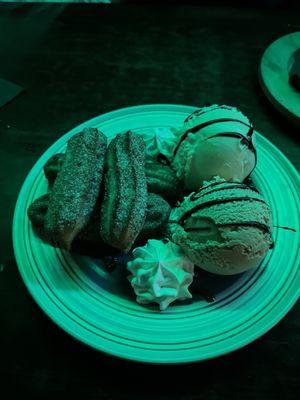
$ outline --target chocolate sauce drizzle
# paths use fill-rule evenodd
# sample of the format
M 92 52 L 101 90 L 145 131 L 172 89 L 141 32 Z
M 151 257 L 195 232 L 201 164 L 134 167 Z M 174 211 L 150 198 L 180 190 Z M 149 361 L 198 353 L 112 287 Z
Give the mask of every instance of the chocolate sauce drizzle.
M 257 161 L 257 153 L 252 141 L 252 137 L 254 132 L 253 126 L 246 123 L 242 121 L 237 119 L 225 118 L 220 118 L 220 119 L 203 122 L 203 123 L 195 126 L 185 131 L 185 132 L 181 137 L 174 150 L 173 157 L 176 155 L 182 142 L 185 140 L 189 133 L 193 133 L 197 132 L 203 128 L 218 122 L 238 122 L 250 128 L 245 136 L 236 132 L 227 132 L 221 133 L 208 137 L 206 140 L 219 136 L 220 137 L 233 137 L 241 139 L 241 143 L 247 146 L 249 150 L 253 152 L 255 158 L 255 162 L 254 167 L 255 168 Z M 248 178 L 252 171 L 251 172 L 246 178 Z M 196 115 L 201 115 L 201 111 L 200 113 Z M 187 120 L 184 121 L 187 122 Z
M 271 236 L 272 241 L 269 247 L 270 249 L 274 247 L 274 243 L 270 229 L 271 228 L 267 225 L 256 221 L 241 221 L 243 222 L 223 223 L 216 223 L 215 226 L 223 228 L 224 227 L 254 227 L 261 230 L 265 233 L 269 234 L 270 238 Z M 205 229 L 198 228 L 194 227 L 196 228 L 185 228 L 185 231 L 188 232 L 203 230 Z
M 217 188 L 209 191 L 205 193 L 202 193 L 200 192 L 196 194 L 192 194 L 190 197 L 190 201 L 194 201 L 202 197 L 210 194 L 216 192 L 220 191 L 224 191 L 235 188 L 245 190 L 251 190 L 257 193 L 259 193 L 259 191 L 255 188 L 251 187 L 251 188 L 245 184 L 236 182 L 238 183 L 233 183 L 232 185 L 228 185 L 224 187 Z M 206 189 L 206 188 L 207 187 L 203 188 Z M 226 182 L 221 182 L 224 183 Z
M 243 222 L 225 223 L 220 224 L 216 222 L 215 226 L 220 227 L 235 227 L 233 226 L 240 227 L 254 227 L 259 229 L 267 233 L 271 234 L 270 229 L 267 225 L 259 222 L 253 221 L 247 221 Z M 203 228 L 203 229 L 196 227 L 195 228 L 191 227 L 192 228 L 185 228 L 186 233 L 187 232 L 203 230 L 205 230 L 208 228 Z
M 181 137 L 174 151 L 173 155 L 175 156 L 182 142 L 185 140 L 189 133 L 195 133 L 204 128 L 213 124 L 221 122 L 237 122 L 249 127 L 249 131 L 247 135 L 248 138 L 248 136 L 250 131 L 251 125 L 248 124 L 242 121 L 237 119 L 227 118 L 219 118 L 221 119 L 217 119 L 204 122 L 186 130 L 184 134 Z M 240 136 L 244 137 L 243 135 Z
M 180 218 L 179 223 L 182 223 L 189 217 L 194 213 L 202 209 L 215 205 L 228 203 L 236 201 L 253 201 L 258 202 L 265 203 L 264 200 L 256 198 L 248 197 L 231 197 L 233 198 L 221 199 L 217 199 L 205 202 L 198 205 L 188 211 Z
M 220 181 L 222 182 L 218 181 L 215 181 L 217 182 L 213 182 L 203 187 L 201 190 L 204 190 L 213 186 L 215 186 L 220 185 L 226 183 L 225 181 Z
M 242 124 L 250 128 L 252 126 L 238 119 L 228 118 L 219 118 L 221 119 L 217 119 L 203 122 L 203 123 L 196 125 L 193 127 L 187 130 L 184 135 L 190 133 L 195 133 L 204 128 L 208 126 L 212 125 L 216 123 L 225 122 L 237 122 Z M 248 134 L 247 135 L 248 137 Z
M 296 232 L 296 229 L 288 227 L 282 226 L 275 226 L 274 224 L 274 227 L 283 229 L 288 230 L 295 232 Z
M 263 231 L 266 233 L 271 234 L 271 232 L 269 226 L 265 224 L 255 221 L 247 221 L 245 222 L 238 222 L 230 223 L 216 224 L 217 226 L 222 227 L 235 227 L 233 226 L 242 227 L 254 227 Z
M 197 199 L 199 197 L 200 197 L 202 191 L 207 190 L 209 188 L 216 186 L 227 184 L 229 182 L 223 181 L 214 181 L 216 182 L 211 182 L 211 183 L 202 187 L 198 193 L 193 193 L 190 197 L 190 198 Z M 233 184 L 242 185 L 243 185 L 243 183 L 236 182 Z
M 232 110 L 232 108 L 228 106 L 224 105 L 222 106 L 216 106 L 216 107 L 205 110 L 200 109 L 196 110 L 187 117 L 184 121 L 184 123 L 188 122 L 191 118 L 195 116 L 199 116 L 218 109 L 223 109 Z

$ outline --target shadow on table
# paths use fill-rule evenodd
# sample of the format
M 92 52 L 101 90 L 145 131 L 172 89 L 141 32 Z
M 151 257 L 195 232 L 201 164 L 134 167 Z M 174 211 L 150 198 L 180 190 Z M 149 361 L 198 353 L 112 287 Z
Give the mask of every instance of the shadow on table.
M 259 103 L 267 117 L 272 121 L 276 128 L 281 131 L 290 138 L 298 144 L 300 144 L 299 126 L 280 113 L 271 103 L 264 94 L 260 86 L 258 81 L 256 81 L 256 95 Z M 263 134 L 265 132 L 260 132 Z

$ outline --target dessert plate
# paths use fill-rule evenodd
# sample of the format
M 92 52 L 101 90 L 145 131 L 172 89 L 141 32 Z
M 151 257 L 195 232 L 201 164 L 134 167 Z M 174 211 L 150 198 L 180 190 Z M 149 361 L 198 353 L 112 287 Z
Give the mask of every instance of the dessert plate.
M 88 126 L 96 127 L 105 132 L 110 139 L 127 128 L 142 133 L 152 129 L 180 125 L 187 115 L 194 111 L 194 107 L 175 105 L 147 105 L 122 109 L 102 115 L 80 125 L 62 137 L 45 152 L 31 170 L 22 187 L 16 206 L 13 224 L 13 238 L 15 254 L 21 275 L 29 291 L 37 303 L 52 320 L 75 338 L 92 347 L 112 355 L 136 361 L 154 363 L 181 363 L 199 361 L 219 356 L 237 349 L 253 341 L 271 328 L 287 313 L 299 296 L 300 278 L 299 266 L 300 252 L 300 235 L 299 231 L 300 211 L 300 181 L 298 173 L 280 151 L 261 135 L 257 134 L 258 164 L 253 176 L 254 182 L 272 208 L 274 225 L 288 227 L 295 230 L 274 228 L 275 248 L 270 250 L 262 264 L 256 269 L 237 276 L 222 277 L 209 274 L 203 274 L 203 284 L 215 297 L 215 302 L 208 302 L 200 295 L 195 295 L 193 301 L 173 305 L 162 313 L 154 306 L 145 307 L 136 303 L 131 288 L 119 268 L 112 272 L 106 272 L 101 261 L 101 249 L 99 249 L 99 258 L 92 258 L 66 252 L 43 242 L 34 234 L 26 212 L 31 202 L 47 191 L 47 183 L 43 173 L 44 163 L 55 153 L 63 151 L 69 138 L 77 132 Z

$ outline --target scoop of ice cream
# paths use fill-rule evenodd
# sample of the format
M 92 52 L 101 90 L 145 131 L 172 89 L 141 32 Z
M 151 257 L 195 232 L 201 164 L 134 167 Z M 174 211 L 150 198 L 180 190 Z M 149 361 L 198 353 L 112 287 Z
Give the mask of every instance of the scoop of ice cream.
M 146 158 L 149 159 L 154 158 L 166 162 L 170 163 L 172 158 L 177 138 L 172 128 L 161 127 L 163 128 L 155 128 L 152 130 L 143 133 L 143 138 L 146 145 Z
M 172 210 L 168 227 L 169 238 L 181 247 L 188 257 L 199 267 L 210 272 L 222 275 L 230 275 L 243 272 L 259 265 L 265 256 L 269 248 L 273 246 L 272 231 L 272 221 L 270 208 L 256 190 L 242 183 L 230 183 L 218 178 L 204 185 L 199 192 L 193 193 L 184 199 L 180 206 Z
M 246 177 L 250 175 L 256 164 L 256 156 L 254 130 L 247 117 L 243 115 L 241 111 L 233 107 L 213 105 L 213 106 L 203 108 L 194 112 L 186 119 L 182 128 L 176 131 L 177 137 L 177 143 L 174 150 L 172 166 L 176 171 L 179 178 L 184 182 L 186 189 L 194 190 L 198 190 L 205 181 L 210 180 L 215 176 L 219 176 L 227 181 L 242 182 Z
M 165 310 L 170 304 L 176 300 L 184 300 L 192 297 L 187 287 L 192 283 L 194 265 L 184 254 L 180 248 L 175 244 L 171 242 L 163 243 L 162 241 L 150 239 L 145 246 L 136 248 L 133 252 L 134 260 L 129 262 L 127 265 L 128 270 L 133 274 L 128 278 L 136 294 L 138 303 L 145 304 L 155 302 L 159 304 L 160 310 Z

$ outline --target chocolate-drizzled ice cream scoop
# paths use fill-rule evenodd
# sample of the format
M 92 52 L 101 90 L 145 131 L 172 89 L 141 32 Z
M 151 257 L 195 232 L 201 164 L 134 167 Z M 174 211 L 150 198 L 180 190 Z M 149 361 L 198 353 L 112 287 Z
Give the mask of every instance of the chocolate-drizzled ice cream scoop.
M 186 189 L 193 190 L 198 190 L 204 181 L 211 180 L 214 176 L 218 176 L 228 181 L 241 182 L 250 175 L 256 164 L 256 153 L 254 141 L 254 131 L 253 127 L 246 116 L 240 111 L 233 107 L 222 105 L 213 105 L 193 112 L 184 122 L 183 127 L 177 130 L 177 144 L 174 150 L 172 166 L 176 171 L 178 176 L 184 183 Z
M 198 266 L 210 272 L 222 275 L 230 275 L 243 272 L 259 265 L 265 256 L 269 248 L 273 247 L 272 230 L 272 221 L 270 208 L 259 193 L 254 189 L 242 183 L 230 183 L 218 178 L 204 185 L 199 192 L 193 193 L 184 199 L 180 206 L 172 210 L 168 227 L 168 232 L 170 239 L 182 248 L 187 256 Z

